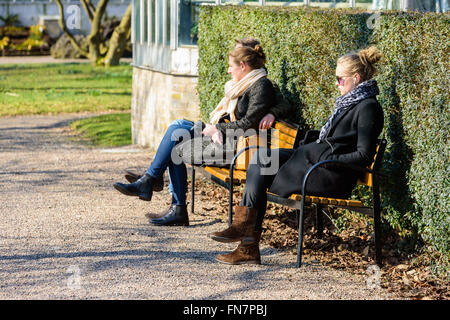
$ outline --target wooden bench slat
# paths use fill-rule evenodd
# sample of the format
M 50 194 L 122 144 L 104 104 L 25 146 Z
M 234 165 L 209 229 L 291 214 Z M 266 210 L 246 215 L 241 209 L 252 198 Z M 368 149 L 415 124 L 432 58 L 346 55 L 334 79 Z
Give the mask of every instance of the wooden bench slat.
M 230 180 L 229 175 L 229 169 L 223 168 L 213 167 L 208 166 L 204 167 L 205 171 L 227 183 L 229 183 Z M 245 183 L 246 179 L 246 171 L 244 170 L 234 170 L 233 177 L 234 184 L 235 183 Z
M 363 206 L 363 202 L 356 200 L 350 200 L 334 198 L 330 198 L 313 196 L 306 196 L 305 202 L 308 203 L 314 203 L 326 205 L 334 205 L 349 206 L 354 207 Z M 301 201 L 302 197 L 302 195 L 298 194 L 294 194 L 290 196 L 290 199 L 298 201 Z
M 361 201 L 355 200 L 347 200 L 347 205 L 350 206 L 354 207 L 357 206 L 363 206 L 363 203 Z
M 228 175 L 220 170 L 220 168 L 213 167 L 207 166 L 203 169 L 209 173 L 218 178 L 224 181 L 225 182 L 229 182 L 229 175 Z
M 289 143 L 283 141 L 277 140 L 272 140 L 270 147 L 272 149 L 282 148 L 291 149 L 293 148 L 293 145 Z
M 278 131 L 274 131 L 271 135 L 271 143 L 274 143 L 274 141 L 279 140 L 287 143 L 293 146 L 295 142 L 295 137 L 292 137 L 282 132 Z
M 242 170 L 235 170 L 234 173 L 233 177 L 238 179 L 240 183 L 245 183 L 246 179 L 246 171 Z
M 277 121 L 274 126 L 274 128 L 294 138 L 294 140 L 297 134 L 297 128 L 294 127 L 287 124 L 283 123 Z

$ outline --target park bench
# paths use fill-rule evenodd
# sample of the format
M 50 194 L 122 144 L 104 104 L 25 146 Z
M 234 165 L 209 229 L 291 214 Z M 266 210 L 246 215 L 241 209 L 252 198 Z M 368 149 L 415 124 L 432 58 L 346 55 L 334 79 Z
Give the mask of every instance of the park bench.
M 322 209 L 328 207 L 345 209 L 369 215 L 374 218 L 375 248 L 375 260 L 378 265 L 382 264 L 381 239 L 381 210 L 378 175 L 386 145 L 386 139 L 379 139 L 377 145 L 376 152 L 372 164 L 367 168 L 348 164 L 333 160 L 322 161 L 312 166 L 305 176 L 303 183 L 302 194 L 293 194 L 288 199 L 269 192 L 266 200 L 295 209 L 298 216 L 298 232 L 297 267 L 301 267 L 304 228 L 303 227 L 305 207 L 311 208 L 315 211 L 317 232 L 318 237 L 322 238 L 323 226 Z M 365 206 L 360 200 L 342 199 L 330 197 L 323 197 L 308 195 L 308 181 L 311 173 L 319 167 L 332 164 L 334 166 L 341 166 L 351 170 L 356 170 L 362 174 L 357 184 L 369 186 L 372 194 L 372 207 Z M 246 170 L 235 169 L 236 159 L 243 153 L 258 146 L 247 146 L 237 152 L 229 168 L 222 168 L 207 166 L 191 166 L 192 183 L 191 188 L 191 211 L 194 212 L 194 200 L 195 172 L 198 171 L 215 183 L 229 190 L 229 226 L 232 222 L 233 186 L 246 183 Z M 302 131 L 298 125 L 278 120 L 273 127 L 269 142 L 270 148 L 298 148 Z M 319 132 L 309 131 L 304 138 L 308 141 L 312 140 L 308 136 L 314 136 Z
M 191 187 L 191 212 L 194 213 L 194 205 L 195 195 L 194 191 L 195 181 L 195 172 L 197 171 L 217 184 L 228 189 L 230 192 L 229 207 L 229 223 L 231 226 L 232 220 L 233 186 L 238 185 L 245 184 L 246 180 L 246 169 L 236 169 L 236 162 L 239 156 L 248 150 L 253 148 L 257 148 L 257 146 L 250 146 L 242 149 L 237 152 L 233 159 L 230 168 L 223 168 L 211 166 L 206 166 L 188 165 L 191 169 L 192 182 Z M 280 120 L 278 120 L 273 125 L 268 135 L 267 144 L 272 148 L 285 148 L 289 149 L 296 148 L 300 142 L 301 132 L 299 125 Z M 229 182 L 233 180 L 233 184 Z

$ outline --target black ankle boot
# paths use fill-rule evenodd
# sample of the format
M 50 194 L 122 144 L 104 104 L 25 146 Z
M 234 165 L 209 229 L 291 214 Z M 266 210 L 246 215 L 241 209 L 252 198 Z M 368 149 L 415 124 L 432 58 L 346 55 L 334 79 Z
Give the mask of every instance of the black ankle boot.
M 133 196 L 138 196 L 141 200 L 150 201 L 152 197 L 153 187 L 156 179 L 146 173 L 145 175 L 140 178 L 135 182 L 130 184 L 116 183 L 113 185 L 115 189 L 122 193 L 126 195 Z
M 172 207 L 167 214 L 160 218 L 154 219 L 149 220 L 153 224 L 163 226 L 189 226 L 189 221 L 188 217 L 187 206 L 185 205 L 173 205 Z
M 125 172 L 125 178 L 128 182 L 133 183 L 135 182 L 143 176 L 143 175 L 140 174 L 134 171 L 126 169 Z M 163 190 L 164 188 L 164 179 L 163 174 L 157 178 L 153 186 L 153 191 L 158 192 Z

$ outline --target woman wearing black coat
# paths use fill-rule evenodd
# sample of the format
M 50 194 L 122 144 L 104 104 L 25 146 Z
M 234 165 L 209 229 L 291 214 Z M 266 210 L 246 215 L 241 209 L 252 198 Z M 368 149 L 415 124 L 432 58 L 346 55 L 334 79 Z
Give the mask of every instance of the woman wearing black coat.
M 374 46 L 340 57 L 337 62 L 336 75 L 336 84 L 341 94 L 336 100 L 334 112 L 320 131 L 310 131 L 297 149 L 262 150 L 252 161 L 247 170 L 247 179 L 244 195 L 240 205 L 236 207 L 232 226 L 222 231 L 208 235 L 213 239 L 220 242 L 240 242 L 239 246 L 231 253 L 217 256 L 219 262 L 231 264 L 260 263 L 259 243 L 267 201 L 267 191 L 285 197 L 302 192 L 301 187 L 306 172 L 315 164 L 323 160 L 337 160 L 355 165 L 366 166 L 372 162 L 375 152 L 377 139 L 382 130 L 384 121 L 382 109 L 376 98 L 379 93 L 377 83 L 372 78 L 376 71 L 374 65 L 380 60 L 381 55 Z M 308 182 L 308 194 L 317 195 L 324 195 L 345 198 L 349 196 L 359 177 L 356 173 L 335 167 L 321 167 L 313 172 Z M 271 166 L 274 159 L 279 161 L 279 169 L 276 173 L 263 170 Z

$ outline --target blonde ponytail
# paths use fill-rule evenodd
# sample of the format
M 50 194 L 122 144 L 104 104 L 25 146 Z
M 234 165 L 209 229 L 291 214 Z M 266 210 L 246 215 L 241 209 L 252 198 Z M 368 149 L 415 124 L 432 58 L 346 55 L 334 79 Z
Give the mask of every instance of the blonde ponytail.
M 357 53 L 350 53 L 343 56 L 338 59 L 338 64 L 343 65 L 349 75 L 354 75 L 352 74 L 358 73 L 361 78 L 361 82 L 371 79 L 376 74 L 377 70 L 375 66 L 382 58 L 382 53 L 374 46 L 372 46 L 367 48 L 359 50 Z

